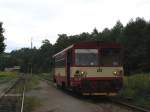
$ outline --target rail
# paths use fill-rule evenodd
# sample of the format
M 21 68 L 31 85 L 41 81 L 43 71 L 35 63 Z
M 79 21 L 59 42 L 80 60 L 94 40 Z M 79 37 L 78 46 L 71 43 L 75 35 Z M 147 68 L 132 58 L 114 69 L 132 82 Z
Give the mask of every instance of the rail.
M 19 112 L 23 112 L 24 108 L 24 102 L 25 90 L 25 85 L 24 85 L 22 98 L 21 111 Z
M 130 108 L 136 111 L 145 112 L 150 112 L 150 110 L 148 110 L 144 108 L 134 105 L 128 103 L 123 101 L 121 101 L 114 99 L 110 99 L 111 102 L 117 104 Z
M 0 95 L 0 112 L 23 112 L 24 107 L 25 91 L 25 79 L 21 78 L 20 78 L 17 80 L 12 84 L 1 94 Z

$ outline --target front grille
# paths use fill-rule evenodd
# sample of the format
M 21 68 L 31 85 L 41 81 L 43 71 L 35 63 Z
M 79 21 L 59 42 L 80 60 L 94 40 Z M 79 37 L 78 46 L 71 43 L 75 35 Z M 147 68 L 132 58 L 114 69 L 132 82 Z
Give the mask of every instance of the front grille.
M 106 92 L 119 90 L 122 86 L 122 84 L 120 80 L 101 80 L 103 81 L 99 80 L 93 80 L 95 81 L 91 80 L 82 80 L 81 83 L 81 87 L 83 91 L 89 91 L 102 92 Z

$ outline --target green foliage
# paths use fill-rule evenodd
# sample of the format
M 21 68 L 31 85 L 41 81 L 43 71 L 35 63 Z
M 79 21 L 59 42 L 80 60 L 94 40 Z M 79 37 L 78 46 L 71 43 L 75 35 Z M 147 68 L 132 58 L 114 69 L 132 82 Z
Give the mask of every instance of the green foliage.
M 24 112 L 31 112 L 35 109 L 37 109 L 35 108 L 41 106 L 40 100 L 38 98 L 34 97 L 25 97 L 24 108 Z
M 29 91 L 33 89 L 36 89 L 38 84 L 39 84 L 39 79 L 36 75 L 32 75 L 32 77 L 29 73 L 27 77 L 26 87 L 26 91 Z
M 17 77 L 17 73 L 15 72 L 0 72 L 0 84 L 3 83 L 7 82 Z
M 30 73 L 31 72 L 31 68 L 32 68 L 32 72 L 35 73 L 44 72 L 50 72 L 50 71 L 52 67 L 51 68 L 52 59 L 52 55 L 54 51 L 53 50 L 52 44 L 48 41 L 50 40 L 45 40 L 42 42 L 42 46 L 38 49 L 34 48 L 32 49 L 28 48 L 24 48 L 17 50 L 12 51 L 9 55 L 11 56 L 7 59 L 9 62 L 4 64 L 6 64 L 6 67 L 3 63 L 2 67 L 0 66 L 2 68 L 13 66 L 15 65 L 16 66 L 20 66 L 21 68 L 21 72 L 28 73 Z
M 36 89 L 41 89 L 36 85 L 39 85 L 39 77 L 35 76 L 37 75 L 32 75 L 32 76 L 29 74 L 27 74 L 27 78 L 26 85 L 25 84 L 26 89 L 25 90 L 28 95 L 25 95 L 24 106 L 24 112 L 30 112 L 34 111 L 37 107 L 41 106 L 42 104 L 41 100 L 37 97 L 31 94 L 33 93 L 30 91 L 34 91 Z
M 18 72 L 0 72 L 0 77 L 16 77 L 17 73 Z
M 29 72 L 30 72 L 32 66 L 34 72 L 35 68 L 36 70 L 36 66 L 33 64 L 36 63 L 35 56 L 36 58 L 37 53 L 37 49 L 35 48 L 31 49 L 27 48 L 21 48 L 23 49 L 13 51 L 10 53 L 11 57 L 10 58 L 10 65 L 16 65 L 21 66 L 21 72 L 26 72 L 24 73 Z
M 119 95 L 124 97 L 127 98 L 133 98 L 134 102 L 140 103 L 146 105 L 150 104 L 150 88 L 149 90 L 150 86 L 150 73 L 146 74 L 139 74 L 130 76 L 126 76 L 124 79 L 124 86 L 122 90 L 121 90 Z
M 38 53 L 35 58 L 37 59 L 37 67 L 39 68 L 39 72 L 50 72 L 52 67 L 52 63 L 51 65 L 52 61 L 52 57 L 53 53 L 54 52 L 53 47 L 49 40 L 47 40 L 47 39 L 42 42 L 43 43 L 39 50 L 38 49 Z
M 5 49 L 4 38 L 3 34 L 4 30 L 2 27 L 3 23 L 1 21 L 0 24 L 0 54 L 3 53 L 4 49 Z
M 5 69 L 5 67 L 10 67 L 10 63 L 11 59 L 10 61 L 10 55 L 5 53 L 1 54 L 0 55 L 0 69 L 1 71 Z
M 149 57 L 150 51 L 149 53 L 150 45 L 149 47 L 150 40 L 148 36 L 149 34 L 150 36 L 150 30 L 148 30 L 148 25 L 149 27 L 150 23 L 145 21 L 145 20 L 141 18 L 137 18 L 135 21 L 131 20 L 124 29 L 123 36 L 124 34 L 124 38 L 122 40 L 123 46 L 124 44 L 125 52 L 125 66 L 126 70 L 134 72 L 149 72 L 150 68 L 149 64 L 150 60 Z

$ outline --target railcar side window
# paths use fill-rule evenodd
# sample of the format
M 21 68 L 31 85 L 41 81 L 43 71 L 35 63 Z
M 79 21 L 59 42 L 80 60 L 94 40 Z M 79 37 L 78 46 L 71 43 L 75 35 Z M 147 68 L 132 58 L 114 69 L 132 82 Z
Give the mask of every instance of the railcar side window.
M 98 65 L 98 50 L 96 49 L 76 49 L 75 52 L 75 61 L 76 65 L 87 66 L 85 65 L 91 66 Z
M 120 50 L 119 48 L 104 48 L 102 49 L 101 60 L 101 64 L 105 66 L 105 65 L 108 66 L 117 66 L 121 64 L 121 60 L 120 55 L 121 55 Z
M 60 68 L 65 67 L 65 59 L 63 58 L 55 61 L 55 66 L 56 68 Z

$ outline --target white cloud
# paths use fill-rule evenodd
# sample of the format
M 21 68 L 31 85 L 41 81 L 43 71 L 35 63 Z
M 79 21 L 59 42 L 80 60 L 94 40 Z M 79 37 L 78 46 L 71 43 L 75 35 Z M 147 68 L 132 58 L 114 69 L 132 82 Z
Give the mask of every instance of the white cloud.
M 50 40 L 50 42 L 54 43 L 58 37 L 57 34 L 65 33 L 71 35 L 78 34 L 82 32 L 90 32 L 96 27 L 100 31 L 106 27 L 111 28 L 115 24 L 117 20 L 121 20 L 121 22 L 125 25 L 131 18 L 135 19 L 137 17 L 143 17 L 147 20 L 149 20 L 150 14 L 148 13 L 150 10 L 150 0 L 0 0 L 0 21 L 4 22 L 4 27 L 6 31 L 4 36 L 7 38 L 6 42 L 7 46 L 6 51 L 9 51 L 23 47 L 30 47 L 30 38 L 33 37 L 33 44 L 38 47 L 40 46 L 42 40 L 46 38 Z

